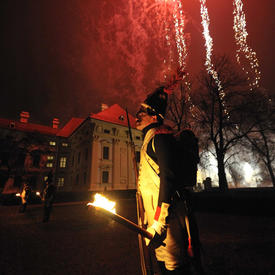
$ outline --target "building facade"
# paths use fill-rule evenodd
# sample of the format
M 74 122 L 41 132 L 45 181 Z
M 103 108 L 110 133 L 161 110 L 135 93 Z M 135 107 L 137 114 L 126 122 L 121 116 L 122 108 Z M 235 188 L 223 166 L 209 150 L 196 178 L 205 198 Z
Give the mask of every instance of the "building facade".
M 104 105 L 102 111 L 96 114 L 92 114 L 85 119 L 81 118 L 73 118 L 61 129 L 58 128 L 58 120 L 54 118 L 52 127 L 44 126 L 35 124 L 31 124 L 27 121 L 13 122 L 17 125 L 11 128 L 8 125 L 12 122 L 7 120 L 0 121 L 0 134 L 3 140 L 9 135 L 20 135 L 24 136 L 30 133 L 37 133 L 45 139 L 46 143 L 46 148 L 43 152 L 40 150 L 39 160 L 44 159 L 44 165 L 40 164 L 40 169 L 37 173 L 36 181 L 36 186 L 40 186 L 48 172 L 54 170 L 54 181 L 59 191 L 86 191 L 123 190 L 136 188 L 134 167 L 133 162 L 133 153 L 131 144 L 126 111 L 122 109 L 119 105 L 115 104 L 109 108 Z M 137 160 L 139 159 L 139 153 L 142 143 L 142 133 L 135 129 L 135 120 L 129 113 L 129 119 L 132 130 L 132 134 Z M 34 167 L 36 160 L 31 156 L 29 159 L 29 167 Z M 6 169 L 1 161 L 0 165 L 1 173 Z M 24 168 L 20 173 L 25 173 Z M 1 180 L 7 180 L 3 176 Z M 12 174 L 7 177 L 14 176 Z

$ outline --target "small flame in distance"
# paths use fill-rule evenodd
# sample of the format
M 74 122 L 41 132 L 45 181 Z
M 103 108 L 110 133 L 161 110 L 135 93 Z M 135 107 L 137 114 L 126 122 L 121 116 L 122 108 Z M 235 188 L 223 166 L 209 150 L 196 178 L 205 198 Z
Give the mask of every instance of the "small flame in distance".
M 111 201 L 106 198 L 100 194 L 98 193 L 96 193 L 94 197 L 94 202 L 86 204 L 89 205 L 91 205 L 97 207 L 104 208 L 104 209 L 109 211 L 115 214 L 116 214 L 116 210 L 115 207 L 116 203 L 113 201 Z

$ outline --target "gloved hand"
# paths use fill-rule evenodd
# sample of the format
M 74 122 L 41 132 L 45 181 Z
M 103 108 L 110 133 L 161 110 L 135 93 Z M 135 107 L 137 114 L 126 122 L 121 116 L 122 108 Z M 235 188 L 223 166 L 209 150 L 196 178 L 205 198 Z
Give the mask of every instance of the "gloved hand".
M 155 215 L 153 224 L 146 230 L 153 235 L 153 239 L 151 240 L 150 240 L 146 238 L 145 241 L 147 246 L 152 246 L 150 247 L 156 248 L 161 245 L 161 244 L 166 237 L 166 233 L 167 229 L 166 219 L 168 216 L 168 209 L 170 206 L 170 204 L 162 202 L 161 207 L 157 207 L 157 209 Z
M 146 245 L 151 247 L 155 249 L 156 248 L 160 246 L 165 238 L 166 238 L 167 226 L 167 225 L 154 220 L 154 221 L 153 225 L 147 228 L 147 231 L 153 235 L 153 239 L 149 240 L 148 238 L 145 238 Z

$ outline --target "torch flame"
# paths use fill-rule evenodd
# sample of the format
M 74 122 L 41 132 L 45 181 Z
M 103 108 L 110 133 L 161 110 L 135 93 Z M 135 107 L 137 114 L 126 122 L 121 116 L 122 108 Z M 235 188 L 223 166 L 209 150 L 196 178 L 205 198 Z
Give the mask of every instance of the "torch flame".
M 112 201 L 109 200 L 100 194 L 98 193 L 96 193 L 94 197 L 94 202 L 86 204 L 89 205 L 91 205 L 96 207 L 100 207 L 105 209 L 115 214 L 116 214 L 116 210 L 115 207 L 116 203 Z

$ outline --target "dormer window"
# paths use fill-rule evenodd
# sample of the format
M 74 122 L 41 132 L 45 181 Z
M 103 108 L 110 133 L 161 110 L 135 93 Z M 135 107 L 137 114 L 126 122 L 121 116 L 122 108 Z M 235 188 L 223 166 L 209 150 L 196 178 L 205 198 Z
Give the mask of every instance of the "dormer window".
M 15 128 L 15 122 L 13 121 L 12 120 L 9 124 L 10 129 L 11 128 Z
M 124 121 L 124 119 L 125 119 L 123 115 L 120 115 L 119 118 L 119 120 Z

